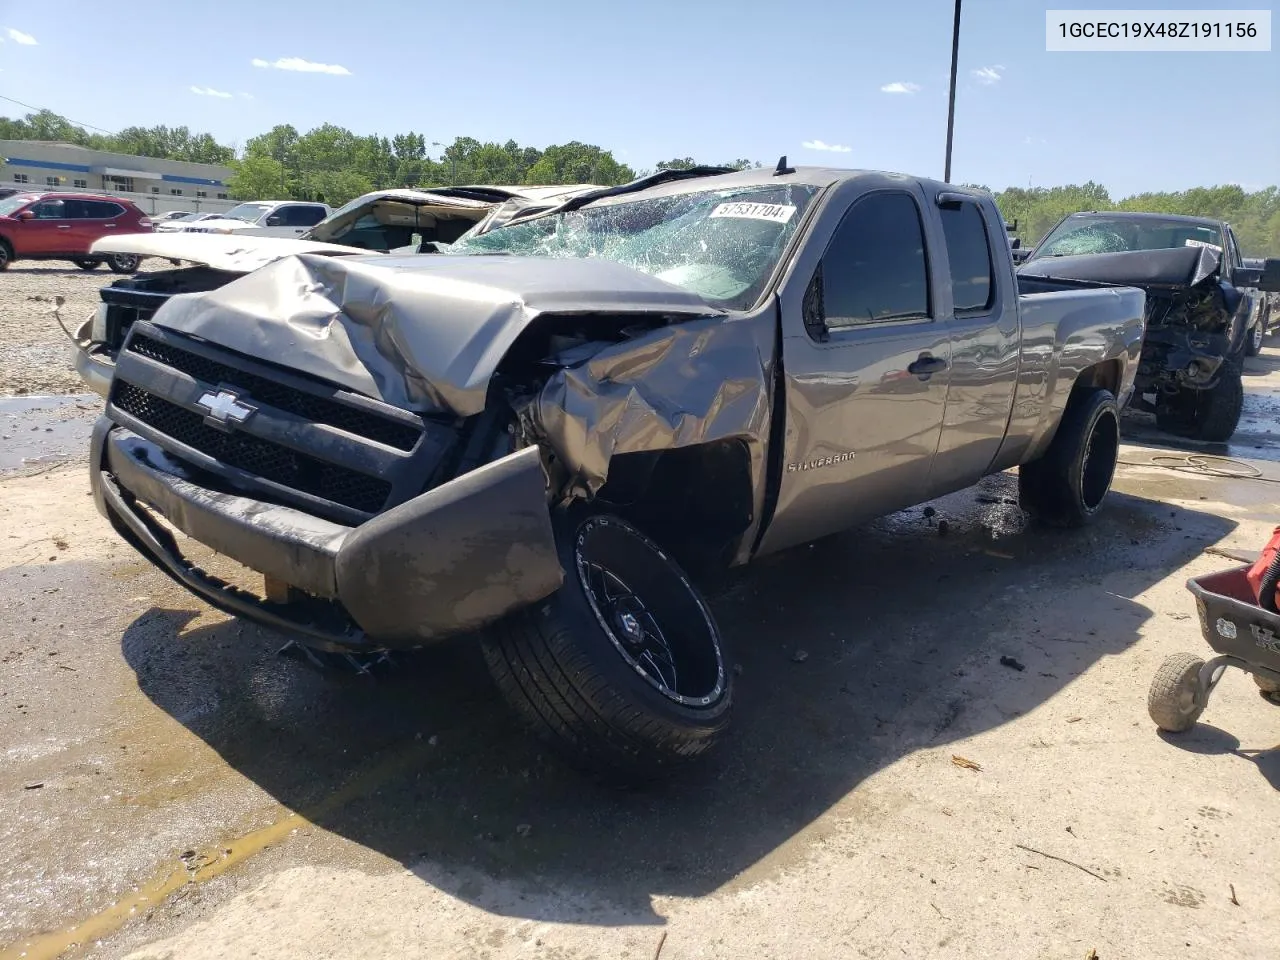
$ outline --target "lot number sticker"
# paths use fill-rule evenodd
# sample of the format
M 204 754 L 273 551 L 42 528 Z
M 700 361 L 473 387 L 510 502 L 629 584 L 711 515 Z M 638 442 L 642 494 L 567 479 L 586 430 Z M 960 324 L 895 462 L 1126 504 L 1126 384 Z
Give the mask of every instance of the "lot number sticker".
M 719 205 L 710 213 L 709 218 L 727 217 L 731 218 L 754 219 L 783 224 L 787 223 L 796 212 L 797 206 L 748 202 L 727 202 Z

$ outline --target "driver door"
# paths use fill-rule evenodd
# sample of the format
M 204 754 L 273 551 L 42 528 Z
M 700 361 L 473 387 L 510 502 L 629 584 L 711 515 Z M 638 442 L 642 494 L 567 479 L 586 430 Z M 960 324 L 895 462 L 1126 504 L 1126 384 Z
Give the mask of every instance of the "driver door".
M 782 293 L 782 343 L 786 393 L 785 438 L 771 456 L 783 459 L 776 508 L 759 550 L 768 552 L 820 537 L 924 500 L 941 433 L 950 372 L 951 331 L 936 318 L 929 249 L 942 243 L 919 186 L 867 177 L 848 184 L 857 187 L 851 200 L 827 203 L 822 217 L 839 219 L 835 229 L 825 234 L 817 225 L 805 246 L 822 250 L 818 263 L 798 264 Z

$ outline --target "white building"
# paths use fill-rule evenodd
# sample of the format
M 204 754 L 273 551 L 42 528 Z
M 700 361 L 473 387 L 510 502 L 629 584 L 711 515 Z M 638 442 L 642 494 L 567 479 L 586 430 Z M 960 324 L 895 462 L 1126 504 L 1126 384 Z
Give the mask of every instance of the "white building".
M 25 185 L 37 190 L 83 191 L 125 197 L 135 202 L 144 212 L 153 214 L 176 209 L 198 212 L 225 211 L 236 204 L 228 195 L 227 182 L 233 172 L 229 167 L 111 153 L 59 142 L 0 140 L 0 186 Z

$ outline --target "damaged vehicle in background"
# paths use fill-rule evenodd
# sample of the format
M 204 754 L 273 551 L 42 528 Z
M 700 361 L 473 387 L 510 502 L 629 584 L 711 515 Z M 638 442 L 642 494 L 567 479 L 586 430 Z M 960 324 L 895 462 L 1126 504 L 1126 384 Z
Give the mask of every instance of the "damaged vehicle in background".
M 91 484 L 98 507 L 126 541 L 186 588 L 220 610 L 291 633 L 306 645 L 360 657 L 474 634 L 499 690 L 532 729 L 576 763 L 623 779 L 644 779 L 706 752 L 726 731 L 734 682 L 733 659 L 694 578 L 797 545 L 966 486 L 1016 465 L 1021 503 L 1046 524 L 1078 527 L 1099 513 L 1113 477 L 1119 442 L 1118 409 L 1130 392 L 1143 334 L 1143 291 L 1115 288 L 1020 294 L 1001 217 L 988 194 L 895 174 L 787 167 L 714 176 L 673 170 L 567 200 L 552 210 L 457 243 L 443 256 L 288 256 L 210 292 L 176 297 L 130 328 L 91 448 Z M 186 559 L 190 537 L 261 576 L 253 591 L 217 578 Z
M 1268 260 L 1258 269 L 1246 267 L 1230 224 L 1206 218 L 1145 213 L 1075 213 L 1058 222 L 1017 270 L 1024 289 L 1055 289 L 1074 284 L 1081 287 L 1117 285 L 1142 287 L 1147 293 L 1146 332 L 1132 407 L 1154 413 L 1161 429 L 1210 442 L 1225 442 L 1234 434 L 1243 409 L 1243 363 L 1256 337 L 1255 299 L 1262 295 L 1258 288 L 1273 289 L 1280 283 L 1280 260 Z
M 512 200 L 544 204 L 599 187 L 567 185 L 547 187 L 448 187 L 431 190 L 393 189 L 364 195 L 346 204 L 300 238 L 179 231 L 148 235 L 116 235 L 94 244 L 93 253 L 132 258 L 135 267 L 141 257 L 165 258 L 178 268 L 140 274 L 102 288 L 96 312 L 69 335 L 73 341 L 73 365 L 86 384 L 102 397 L 107 396 L 115 358 L 133 321 L 148 318 L 172 295 L 213 290 L 278 258 L 300 253 L 333 256 L 392 251 L 432 253 L 463 235 L 499 206 Z

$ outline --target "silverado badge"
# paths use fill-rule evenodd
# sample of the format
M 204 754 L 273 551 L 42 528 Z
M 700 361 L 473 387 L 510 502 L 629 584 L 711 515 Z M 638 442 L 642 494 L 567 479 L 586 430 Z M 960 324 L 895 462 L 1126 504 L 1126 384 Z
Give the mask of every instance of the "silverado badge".
M 851 461 L 855 456 L 855 452 L 844 452 L 804 462 L 796 462 L 788 463 L 785 468 L 787 473 L 805 471 L 830 466 Z

